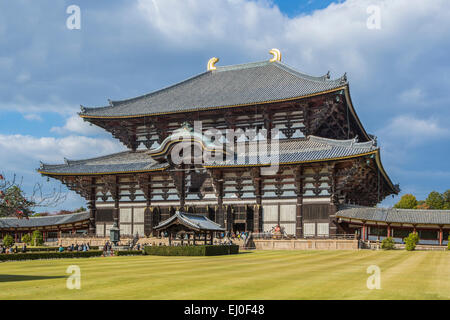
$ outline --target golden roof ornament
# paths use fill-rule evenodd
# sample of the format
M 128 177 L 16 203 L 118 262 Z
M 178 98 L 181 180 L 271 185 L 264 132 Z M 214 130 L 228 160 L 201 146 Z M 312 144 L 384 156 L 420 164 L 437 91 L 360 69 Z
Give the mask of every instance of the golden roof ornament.
M 219 61 L 219 58 L 214 57 L 210 59 L 207 64 L 207 70 L 210 71 L 215 70 L 218 68 L 214 65 Z
M 269 60 L 270 62 L 279 61 L 280 63 L 281 59 L 281 53 L 279 49 L 274 48 L 272 49 L 268 52 L 274 56 Z

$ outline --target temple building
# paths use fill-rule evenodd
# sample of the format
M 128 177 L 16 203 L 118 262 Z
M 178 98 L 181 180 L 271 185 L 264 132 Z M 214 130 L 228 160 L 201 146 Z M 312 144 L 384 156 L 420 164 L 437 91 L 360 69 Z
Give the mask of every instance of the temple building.
M 151 235 L 157 232 L 153 229 L 178 211 L 203 215 L 227 231 L 241 231 L 264 232 L 279 224 L 286 234 L 298 237 L 326 237 L 354 231 L 339 221 L 336 213 L 343 204 L 374 206 L 389 195 L 398 194 L 399 186 L 393 184 L 381 163 L 380 150 L 375 137 L 367 133 L 357 115 L 350 96 L 349 84 L 345 75 L 333 80 L 328 73 L 317 77 L 304 74 L 282 63 L 280 51 L 272 49 L 273 58 L 267 61 L 228 66 L 216 66 L 218 58 L 211 58 L 205 72 L 166 88 L 141 96 L 119 101 L 109 101 L 108 105 L 94 108 L 82 107 L 79 114 L 84 120 L 109 132 L 127 147 L 127 151 L 85 160 L 67 160 L 62 164 L 42 164 L 38 170 L 42 175 L 57 179 L 87 200 L 89 211 L 89 233 L 106 237 L 114 223 L 118 225 L 122 235 Z M 262 146 L 271 152 L 262 154 Z

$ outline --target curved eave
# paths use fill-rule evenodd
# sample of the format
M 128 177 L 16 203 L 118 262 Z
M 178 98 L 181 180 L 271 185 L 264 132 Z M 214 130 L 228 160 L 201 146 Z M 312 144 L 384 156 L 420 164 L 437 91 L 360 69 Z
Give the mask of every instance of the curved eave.
M 327 158 L 323 159 L 309 160 L 304 161 L 284 162 L 280 162 L 279 165 L 290 165 L 295 164 L 312 163 L 321 162 L 332 161 L 349 159 L 361 157 L 374 154 L 377 153 L 378 149 L 373 151 L 372 151 L 355 155 L 353 155 L 342 157 Z M 206 165 L 203 167 L 208 168 L 227 168 L 248 167 L 268 167 L 271 165 L 269 164 L 249 164 L 241 165 L 235 164 L 237 165 Z
M 123 171 L 119 172 L 107 172 L 85 173 L 81 172 L 75 173 L 58 173 L 46 171 L 38 169 L 37 172 L 38 172 L 43 175 L 52 176 L 78 176 L 82 175 L 89 176 L 103 175 L 118 174 L 140 173 L 145 173 L 150 172 L 161 171 L 165 170 L 169 167 L 167 165 L 166 167 L 154 169 L 144 170 Z
M 359 127 L 364 135 L 364 137 L 366 140 L 367 141 L 371 140 L 371 139 L 364 128 L 354 108 L 351 97 L 350 92 L 349 85 L 348 82 L 344 88 L 345 95 L 347 104 Z
M 171 217 L 172 219 L 163 223 L 163 224 L 154 227 L 153 229 L 156 230 L 169 228 L 171 226 L 176 224 L 180 224 L 190 229 L 198 232 L 204 230 L 206 230 L 194 225 L 185 220 L 182 216 L 176 214 Z
M 310 94 L 306 95 L 283 99 L 257 102 L 242 104 L 219 106 L 214 107 L 198 108 L 194 108 L 183 110 L 173 111 L 167 112 L 151 113 L 135 115 L 115 116 L 103 116 L 87 115 L 82 113 L 78 113 L 81 118 L 88 119 L 125 119 L 138 118 L 150 116 L 155 116 L 164 115 L 185 113 L 197 111 L 204 111 L 225 109 L 230 108 L 250 106 L 290 101 L 303 99 L 343 90 L 347 89 L 347 84 L 337 88 Z M 360 124 L 359 119 L 358 122 Z
M 376 156 L 376 160 L 379 171 L 380 170 L 384 177 L 386 181 L 392 189 L 395 195 L 396 193 L 396 196 L 399 192 L 398 188 L 394 185 L 384 168 L 381 161 L 381 158 L 379 149 L 377 149 Z

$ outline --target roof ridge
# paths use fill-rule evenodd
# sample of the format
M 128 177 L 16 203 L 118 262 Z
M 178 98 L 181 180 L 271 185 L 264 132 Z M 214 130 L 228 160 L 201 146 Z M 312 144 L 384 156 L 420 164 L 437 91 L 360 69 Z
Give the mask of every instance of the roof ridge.
M 366 142 L 357 142 L 357 138 L 342 140 L 328 138 L 312 135 L 310 135 L 306 138 L 312 141 L 321 142 L 326 142 L 333 145 L 338 146 L 343 146 L 357 148 L 362 148 L 375 147 L 374 140 L 370 140 Z M 376 147 L 374 150 L 377 149 Z
M 262 61 L 252 62 L 239 64 L 224 66 L 216 66 L 217 70 L 212 70 L 212 72 L 220 72 L 236 70 L 241 70 L 249 68 L 253 68 L 273 64 L 269 60 L 266 60 Z
M 347 82 L 346 74 L 338 78 L 330 80 L 330 71 L 326 74 L 322 76 L 314 76 L 303 73 L 298 71 L 293 67 L 289 65 L 282 62 L 274 61 L 273 64 L 279 68 L 285 71 L 290 73 L 295 76 L 299 77 L 313 81 L 320 82 L 326 82 L 331 83 L 336 82 L 345 85 Z

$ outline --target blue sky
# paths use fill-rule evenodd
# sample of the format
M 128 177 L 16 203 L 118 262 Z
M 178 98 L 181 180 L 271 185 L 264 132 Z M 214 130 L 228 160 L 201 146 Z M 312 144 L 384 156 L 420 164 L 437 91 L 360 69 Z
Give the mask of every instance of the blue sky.
M 50 1 L 0 1 L 0 151 L 0 170 L 9 177 L 14 173 L 24 178 L 24 187 L 27 191 L 37 181 L 43 182 L 48 190 L 61 184 L 53 180 L 47 181 L 36 173 L 40 160 L 49 163 L 62 162 L 64 157 L 75 159 L 97 156 L 123 150 L 123 146 L 106 133 L 81 121 L 76 114 L 81 104 L 87 106 L 106 106 L 108 98 L 115 100 L 141 95 L 177 82 L 204 71 L 209 57 L 220 57 L 219 66 L 270 59 L 268 50 L 274 47 L 281 49 L 284 62 L 303 72 L 314 75 L 323 75 L 330 69 L 332 77 L 338 77 L 347 72 L 353 103 L 367 131 L 378 136 L 384 166 L 394 182 L 399 183 L 403 193 L 412 193 L 422 200 L 431 190 L 444 191 L 450 188 L 450 170 L 447 160 L 450 156 L 450 63 L 448 58 L 450 47 L 450 3 L 446 0 L 424 1 L 420 0 L 274 1 L 217 0 L 212 2 L 204 0 Z M 66 27 L 67 7 L 74 4 L 81 8 L 81 30 L 70 30 Z M 380 9 L 380 29 L 367 28 L 368 8 L 374 5 Z M 70 191 L 66 202 L 51 210 L 76 208 L 85 201 Z M 398 200 L 390 198 L 383 202 L 384 207 L 391 205 Z

